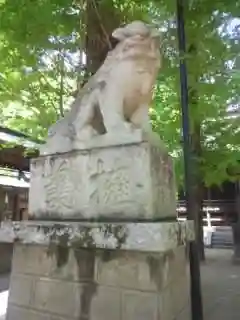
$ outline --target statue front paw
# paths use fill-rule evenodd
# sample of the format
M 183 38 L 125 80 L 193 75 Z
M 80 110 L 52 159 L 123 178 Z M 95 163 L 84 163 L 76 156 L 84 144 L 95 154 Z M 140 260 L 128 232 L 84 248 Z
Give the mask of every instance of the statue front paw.
M 122 123 L 112 124 L 106 128 L 108 136 L 109 135 L 113 135 L 113 136 L 121 134 L 132 134 L 134 130 L 133 125 L 129 122 L 120 122 Z
M 93 128 L 91 125 L 86 125 L 85 127 L 80 130 L 77 134 L 77 140 L 80 141 L 88 141 L 95 137 L 97 134 L 97 133 Z

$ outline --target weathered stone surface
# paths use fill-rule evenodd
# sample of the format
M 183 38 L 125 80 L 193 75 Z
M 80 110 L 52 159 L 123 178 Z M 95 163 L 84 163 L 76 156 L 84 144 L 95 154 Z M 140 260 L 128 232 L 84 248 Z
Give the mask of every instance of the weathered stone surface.
M 99 253 L 97 268 L 97 283 L 104 284 L 110 286 L 117 286 L 117 287 L 147 291 L 159 292 L 176 280 L 177 281 L 180 276 L 186 278 L 186 258 L 184 252 L 184 246 L 182 246 L 159 254 L 153 253 L 146 253 L 119 251 L 111 251 L 107 252 L 103 251 Z M 183 254 L 183 258 L 179 259 L 181 252 Z
M 49 256 L 47 247 L 38 246 L 34 246 L 34 250 L 32 245 L 18 243 L 14 247 L 14 263 L 12 266 L 12 272 L 17 273 L 34 275 L 38 275 L 40 276 L 44 275 L 48 275 L 51 269 L 52 262 Z
M 183 275 L 178 278 L 178 279 L 171 283 L 170 290 L 171 291 L 172 305 L 174 314 L 176 315 L 180 314 L 187 304 L 188 304 L 189 300 L 189 292 L 188 283 L 186 280 L 186 276 L 184 277 Z
M 72 219 L 76 220 L 99 219 L 123 220 L 140 219 L 145 220 L 169 217 L 176 217 L 176 207 L 175 184 L 172 167 L 172 161 L 165 150 L 160 146 L 147 141 L 143 141 L 136 144 L 116 145 L 116 146 L 77 151 L 65 154 L 41 157 L 31 161 L 31 185 L 29 197 L 29 214 L 32 218 L 43 219 Z
M 51 315 L 47 314 L 45 314 L 31 310 L 28 308 L 24 308 L 10 304 L 8 307 L 7 315 L 7 319 L 5 320 L 65 320 L 62 318 L 63 319 L 57 318 L 52 318 Z
M 149 254 L 149 255 L 133 252 L 113 252 L 110 251 L 105 253 L 103 251 L 98 258 L 97 271 L 97 282 L 105 285 L 119 287 L 124 288 L 142 290 L 153 291 L 155 292 L 159 290 L 159 287 L 164 285 L 163 277 L 162 273 L 165 271 L 164 268 L 165 267 L 163 262 L 164 258 L 163 256 L 153 255 Z M 158 265 L 151 267 L 154 259 L 157 261 Z
M 190 299 L 187 304 L 181 312 L 177 315 L 176 320 L 190 320 L 192 319 L 191 314 L 191 308 Z
M 66 222 L 62 223 L 44 222 L 31 222 L 3 224 L 0 230 L 0 241 L 7 242 L 12 242 L 17 239 L 20 242 L 27 244 L 34 244 L 49 245 L 54 243 L 77 248 L 92 248 L 119 249 L 144 252 L 164 252 L 177 247 L 190 241 L 194 240 L 194 232 L 193 223 L 190 221 L 180 223 L 176 222 L 154 223 L 70 223 Z
M 27 308 L 28 309 L 10 304 L 8 308 L 8 316 L 6 320 L 87 320 L 84 318 L 80 319 L 79 317 L 78 319 L 71 317 L 71 315 L 70 314 L 67 318 L 65 317 L 60 317 L 62 316 L 48 314 Z
M 175 316 L 174 320 L 178 320 L 177 316 L 184 308 L 189 297 L 188 263 L 185 244 L 191 233 L 185 225 L 174 223 L 148 224 L 101 224 L 76 224 L 82 227 L 76 231 L 75 227 L 67 227 L 63 223 L 63 229 L 56 226 L 49 230 L 49 225 L 44 224 L 40 226 L 35 224 L 31 232 L 36 238 L 37 246 L 30 235 L 27 227 L 21 231 L 19 224 L 15 229 L 18 240 L 15 244 L 10 295 L 9 303 L 11 307 L 15 304 L 29 307 L 29 319 L 42 319 L 42 314 L 46 314 L 46 319 L 49 320 L 49 314 L 54 315 L 60 320 L 80 319 L 86 320 L 90 314 L 92 319 L 119 319 L 121 314 L 127 315 L 120 320 L 130 320 L 139 317 L 137 305 L 145 306 L 143 314 L 147 314 L 149 319 L 155 319 L 156 311 L 151 302 L 144 304 L 140 303 L 144 292 L 158 300 L 160 319 L 168 320 L 171 314 Z M 127 303 L 123 303 L 130 292 L 134 292 L 132 306 Z M 24 317 L 25 311 L 21 310 L 20 316 Z M 67 230 L 66 234 L 62 230 Z
M 165 320 L 174 320 L 175 316 L 173 306 L 173 302 L 171 292 L 171 287 L 169 286 L 160 292 L 159 297 L 158 303 L 159 307 L 159 318 Z
M 169 273 L 173 283 L 174 282 L 179 278 L 179 276 L 185 277 L 186 275 L 187 266 L 188 258 L 186 255 L 185 247 L 183 244 L 182 246 L 178 246 L 178 247 L 174 249 L 174 254 L 172 251 L 172 255 L 169 255 L 168 268 L 169 266 Z
M 49 275 L 51 278 L 64 280 L 71 281 L 76 281 L 82 282 L 93 281 L 96 277 L 96 263 L 97 265 L 96 250 L 73 249 L 66 247 L 54 247 L 50 253 L 52 261 L 51 270 Z
M 144 258 L 145 257 L 141 258 L 140 254 L 136 260 L 135 253 L 132 253 L 132 257 L 130 253 L 122 253 L 113 251 L 105 252 L 103 251 L 98 260 L 97 277 L 97 281 L 99 284 L 118 287 L 132 288 L 139 287 L 140 283 L 143 279 L 139 277 L 139 270 L 141 267 L 146 268 L 144 274 L 148 273 L 148 267 L 145 263 Z
M 38 310 L 43 311 L 47 313 L 51 313 L 58 314 L 62 316 L 71 317 L 75 317 L 79 315 L 81 311 L 81 305 L 79 297 L 81 293 L 78 292 L 83 289 L 73 283 L 55 280 L 47 278 L 49 279 L 40 279 L 36 282 L 32 304 L 32 307 Z
M 146 293 L 140 292 L 129 292 L 127 291 L 123 293 L 123 304 L 122 319 L 141 320 L 158 320 L 158 304 L 157 295 Z
M 120 250 L 115 251 L 111 250 L 91 250 L 71 248 L 67 246 L 52 244 L 47 247 L 29 245 L 17 244 L 15 249 L 13 270 L 13 274 L 24 274 L 49 277 L 53 279 L 58 279 L 70 281 L 91 281 L 94 279 L 97 283 L 112 286 L 135 289 L 153 291 L 158 291 L 170 284 L 170 282 L 177 280 L 180 276 L 185 277 L 187 269 L 187 262 L 183 246 L 160 253 L 145 253 L 141 252 Z M 180 253 L 184 256 L 179 260 Z
M 178 320 L 181 314 L 186 314 L 189 303 L 189 297 L 188 264 L 184 245 L 164 252 L 140 252 L 124 250 L 94 249 L 77 249 L 73 247 L 44 246 L 34 245 L 16 244 L 13 261 L 14 271 L 12 275 L 9 303 L 10 309 L 13 316 L 7 320 L 15 320 L 14 305 L 23 306 L 29 310 L 29 317 L 25 310 L 20 309 L 20 319 L 25 315 L 27 319 L 41 319 L 42 315 L 46 315 L 46 319 L 67 320 L 74 319 L 89 320 L 118 320 L 151 319 Z M 46 257 L 47 263 L 42 265 L 43 271 L 40 270 L 42 257 Z M 34 266 L 39 263 L 38 269 L 34 273 Z M 19 259 L 22 253 L 23 259 Z M 51 319 L 50 315 L 56 317 Z M 15 264 L 20 263 L 20 267 Z M 26 250 L 22 249 L 26 246 Z
M 119 320 L 123 319 L 121 316 L 121 292 L 118 288 L 114 288 L 104 287 L 102 286 L 97 288 L 97 290 L 96 294 L 92 297 L 90 311 L 90 319 L 93 320 L 104 320 L 108 319 L 115 320 Z
M 15 303 L 18 305 L 27 307 L 30 305 L 31 301 L 31 296 L 34 288 L 34 281 L 35 279 L 31 277 L 22 275 L 11 275 L 11 280 L 9 300 L 10 303 Z

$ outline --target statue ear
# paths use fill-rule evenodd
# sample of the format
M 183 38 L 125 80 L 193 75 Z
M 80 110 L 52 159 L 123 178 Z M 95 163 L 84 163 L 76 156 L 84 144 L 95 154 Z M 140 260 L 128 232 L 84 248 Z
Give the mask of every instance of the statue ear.
M 117 29 L 113 31 L 112 36 L 114 38 L 120 41 L 124 40 L 126 38 L 125 29 L 123 28 L 117 28 Z

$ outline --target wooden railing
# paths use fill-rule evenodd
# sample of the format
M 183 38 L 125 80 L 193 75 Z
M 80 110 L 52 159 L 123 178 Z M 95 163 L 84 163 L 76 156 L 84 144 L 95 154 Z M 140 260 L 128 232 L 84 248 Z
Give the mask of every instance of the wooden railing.
M 236 204 L 234 200 L 204 200 L 203 205 L 203 211 L 206 212 L 208 211 L 209 212 L 213 214 L 233 213 L 236 211 Z M 186 205 L 184 200 L 179 200 L 177 204 L 177 210 L 181 216 L 181 212 L 182 213 L 184 214 L 186 211 Z

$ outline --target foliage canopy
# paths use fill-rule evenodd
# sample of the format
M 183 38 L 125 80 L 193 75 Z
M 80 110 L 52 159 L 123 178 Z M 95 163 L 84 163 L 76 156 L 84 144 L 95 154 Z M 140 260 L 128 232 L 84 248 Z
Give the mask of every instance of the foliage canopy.
M 94 43 L 94 47 L 101 51 L 104 46 L 109 49 L 110 34 L 116 23 L 122 23 L 136 19 L 142 19 L 157 26 L 162 33 L 163 66 L 156 85 L 151 113 L 153 128 L 167 144 L 176 161 L 176 169 L 180 184 L 182 179 L 181 115 L 179 99 L 179 58 L 178 51 L 175 1 L 117 0 L 81 0 L 41 0 L 37 1 L 23 0 L 1 0 L 0 5 L 0 120 L 4 125 L 28 134 L 35 138 L 42 139 L 46 137 L 48 127 L 62 115 L 69 106 L 77 86 L 84 79 L 86 68 L 84 63 L 88 54 L 88 41 Z M 236 165 L 239 158 L 240 133 L 239 118 L 228 118 L 227 109 L 239 106 L 240 86 L 239 44 L 240 36 L 239 18 L 240 14 L 240 1 L 223 1 L 191 0 L 185 11 L 185 16 L 188 52 L 186 56 L 189 76 L 189 94 L 194 93 L 194 97 L 191 101 L 190 110 L 191 126 L 193 131 L 196 126 L 200 126 L 201 155 L 198 159 L 202 176 L 206 184 L 220 183 L 226 179 L 232 179 L 228 174 L 227 167 Z M 91 3 L 95 20 L 89 20 L 89 3 Z M 101 30 L 103 37 L 99 36 L 97 30 Z

